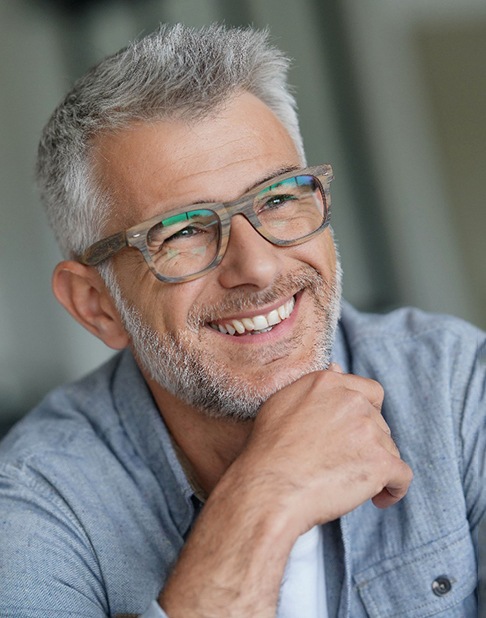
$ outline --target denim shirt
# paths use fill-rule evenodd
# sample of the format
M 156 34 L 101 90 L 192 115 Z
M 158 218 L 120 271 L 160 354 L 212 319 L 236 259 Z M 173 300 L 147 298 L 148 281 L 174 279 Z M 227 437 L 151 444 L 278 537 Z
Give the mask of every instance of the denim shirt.
M 130 352 L 125 351 L 81 381 L 55 390 L 10 432 L 0 447 L 0 616 L 7 618 L 100 617 L 123 615 L 165 616 L 154 603 L 187 537 L 197 513 L 197 503 L 172 446 L 167 430 Z M 364 315 L 344 304 L 333 357 L 348 372 L 377 379 L 385 389 L 383 412 L 403 458 L 414 470 L 414 479 L 406 497 L 394 507 L 379 511 L 369 501 L 341 519 L 324 526 L 326 579 L 329 616 L 357 618 L 428 617 L 469 618 L 477 615 L 476 587 L 477 583 L 476 537 L 479 523 L 486 507 L 485 474 L 486 350 L 485 335 L 462 321 L 406 309 L 384 316 Z

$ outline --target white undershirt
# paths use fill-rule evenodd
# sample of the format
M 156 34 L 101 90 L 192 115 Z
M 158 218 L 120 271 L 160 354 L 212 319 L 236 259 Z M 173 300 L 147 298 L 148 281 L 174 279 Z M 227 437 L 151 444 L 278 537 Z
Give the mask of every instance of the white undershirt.
M 280 599 L 276 618 L 328 618 L 325 579 L 323 531 L 321 526 L 316 526 L 298 538 L 291 551 L 285 570 L 280 593 Z

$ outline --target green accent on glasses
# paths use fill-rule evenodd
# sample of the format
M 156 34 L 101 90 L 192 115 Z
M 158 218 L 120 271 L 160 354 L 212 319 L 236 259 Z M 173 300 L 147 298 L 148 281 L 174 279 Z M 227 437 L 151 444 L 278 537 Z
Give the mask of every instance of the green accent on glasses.
M 138 249 L 142 254 L 151 272 L 162 282 L 176 283 L 193 280 L 204 275 L 216 267 L 222 260 L 228 244 L 232 217 L 238 214 L 243 215 L 261 236 L 276 246 L 291 246 L 304 243 L 322 232 L 330 223 L 330 183 L 333 178 L 331 165 L 320 165 L 280 175 L 256 187 L 246 194 L 234 201 L 223 203 L 200 204 L 167 212 L 96 242 L 87 249 L 77 260 L 84 264 L 94 266 L 111 257 L 126 247 Z

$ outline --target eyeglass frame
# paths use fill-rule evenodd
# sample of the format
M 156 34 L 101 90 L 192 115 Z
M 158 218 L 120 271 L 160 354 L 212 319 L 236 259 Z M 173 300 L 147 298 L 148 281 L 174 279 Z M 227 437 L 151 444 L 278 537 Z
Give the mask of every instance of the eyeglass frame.
M 123 231 L 118 232 L 97 241 L 88 247 L 76 260 L 86 266 L 95 266 L 108 259 L 126 247 L 131 247 L 140 250 L 149 269 L 158 280 L 167 283 L 179 283 L 193 280 L 202 277 L 220 264 L 226 252 L 230 234 L 232 217 L 240 213 L 246 218 L 254 230 L 273 245 L 283 247 L 303 244 L 323 232 L 330 225 L 331 207 L 330 184 L 334 177 L 331 164 L 322 164 L 288 172 L 261 183 L 239 198 L 228 202 L 198 203 L 182 208 L 180 207 L 154 216 Z M 152 227 L 161 221 L 161 218 L 166 219 L 198 208 L 213 211 L 218 217 L 220 230 L 219 237 L 219 246 L 213 260 L 202 270 L 192 274 L 178 277 L 169 277 L 159 273 L 153 262 L 147 243 L 147 236 Z M 277 239 L 265 230 L 253 209 L 254 199 L 261 191 L 281 182 L 299 176 L 311 176 L 316 179 L 323 198 L 324 213 L 321 225 L 315 230 L 298 239 L 290 240 Z

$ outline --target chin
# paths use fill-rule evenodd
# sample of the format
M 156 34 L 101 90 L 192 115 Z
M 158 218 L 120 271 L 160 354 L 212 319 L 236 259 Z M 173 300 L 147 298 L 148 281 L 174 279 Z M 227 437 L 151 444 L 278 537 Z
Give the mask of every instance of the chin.
M 186 391 L 185 401 L 196 408 L 206 416 L 214 419 L 229 420 L 242 422 L 254 420 L 263 404 L 275 393 L 307 374 L 322 368 L 322 365 L 308 363 L 255 379 L 249 379 L 248 376 L 234 375 L 228 380 L 228 373 L 223 381 L 218 380 L 217 373 L 213 373 L 210 379 L 212 388 L 208 390 L 206 382 L 206 388 L 191 388 L 191 392 Z

